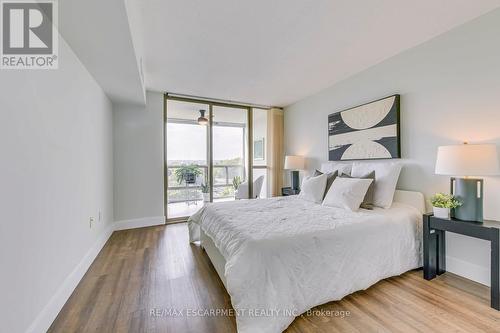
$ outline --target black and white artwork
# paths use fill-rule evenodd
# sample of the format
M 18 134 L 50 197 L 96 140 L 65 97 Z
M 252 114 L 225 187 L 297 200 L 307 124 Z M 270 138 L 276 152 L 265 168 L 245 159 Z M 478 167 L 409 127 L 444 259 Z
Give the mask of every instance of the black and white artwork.
M 396 95 L 342 111 L 328 115 L 328 136 L 329 161 L 350 160 L 401 158 L 400 145 L 400 95 Z

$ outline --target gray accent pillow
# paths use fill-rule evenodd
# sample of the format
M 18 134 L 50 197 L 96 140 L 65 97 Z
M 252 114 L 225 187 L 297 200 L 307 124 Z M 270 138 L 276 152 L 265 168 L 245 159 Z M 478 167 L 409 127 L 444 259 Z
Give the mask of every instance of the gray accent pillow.
M 338 175 L 339 173 L 337 169 L 336 171 L 335 171 L 331 173 L 327 173 L 327 182 L 325 190 L 323 197 L 324 200 L 324 198 L 328 192 L 329 189 L 333 183 L 335 179 Z M 313 177 L 315 177 L 323 174 L 321 171 L 317 170 L 315 170 Z
M 345 178 L 350 178 L 367 179 L 371 179 L 373 180 L 369 187 L 365 196 L 362 203 L 361 202 L 360 208 L 371 210 L 373 209 L 374 205 L 374 193 L 375 175 L 375 171 L 373 171 L 368 174 L 364 176 L 360 177 L 353 177 L 347 174 L 342 174 L 338 177 Z

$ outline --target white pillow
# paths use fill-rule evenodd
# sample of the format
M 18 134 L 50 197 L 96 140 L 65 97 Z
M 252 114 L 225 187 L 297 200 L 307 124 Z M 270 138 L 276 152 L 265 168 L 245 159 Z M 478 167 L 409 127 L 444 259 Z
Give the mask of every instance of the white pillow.
M 323 201 L 322 205 L 327 206 L 343 208 L 352 211 L 357 211 L 362 203 L 370 185 L 373 180 L 371 179 L 345 178 L 337 177 L 330 188 Z
M 324 192 L 326 187 L 327 179 L 327 174 L 323 174 L 315 177 L 311 177 L 309 176 L 304 178 L 302 184 L 300 193 L 298 197 L 308 201 L 313 201 L 311 202 L 319 203 L 323 200 Z
M 336 171 L 338 171 L 340 176 L 342 173 L 350 175 L 351 173 L 352 163 L 348 163 L 330 162 L 326 162 L 321 164 L 321 168 L 320 171 L 324 173 L 332 173 Z
M 396 187 L 402 166 L 401 162 L 354 162 L 352 169 L 352 177 L 361 177 L 375 170 L 374 198 L 373 205 L 387 209 L 391 207 L 393 200 Z

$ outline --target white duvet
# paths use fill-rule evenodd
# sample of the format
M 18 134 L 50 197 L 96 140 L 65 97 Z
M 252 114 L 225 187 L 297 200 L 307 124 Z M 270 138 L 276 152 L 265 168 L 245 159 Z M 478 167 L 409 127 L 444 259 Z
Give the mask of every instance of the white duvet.
M 338 208 L 326 207 L 299 199 L 295 196 L 266 199 L 225 202 L 207 205 L 189 220 L 190 238 L 192 242 L 198 239 L 200 226 L 213 241 L 226 261 L 225 274 L 228 289 L 236 315 L 238 333 L 275 333 L 284 331 L 295 317 L 315 306 L 335 300 L 339 300 L 350 293 L 367 288 L 380 280 L 421 266 L 421 215 L 417 209 L 397 202 L 389 209 L 361 210 L 357 212 L 349 212 Z

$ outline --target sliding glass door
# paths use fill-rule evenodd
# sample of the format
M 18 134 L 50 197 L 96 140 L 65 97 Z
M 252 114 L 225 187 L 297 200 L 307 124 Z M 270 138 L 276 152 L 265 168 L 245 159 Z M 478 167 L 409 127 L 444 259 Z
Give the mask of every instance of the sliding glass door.
M 213 158 L 212 162 L 213 170 L 212 182 L 213 186 L 213 201 L 224 201 L 249 198 L 248 173 L 248 109 L 222 106 L 213 106 L 212 119 L 212 153 Z
M 252 178 L 252 159 L 253 147 L 248 143 L 252 141 L 252 109 L 248 107 L 229 104 L 166 96 L 165 101 L 165 209 L 167 216 L 167 222 L 174 222 L 184 220 L 196 212 L 207 203 L 251 198 L 253 185 Z
M 267 156 L 269 148 L 269 142 L 267 133 L 268 129 L 267 125 L 268 111 L 267 109 L 253 108 L 252 113 L 253 143 L 252 147 L 253 151 L 253 163 L 252 167 L 253 171 L 253 183 L 254 181 L 253 191 L 254 197 L 261 198 L 268 198 L 268 169 Z
M 207 104 L 168 100 L 166 107 L 167 112 L 166 117 L 165 168 L 166 185 L 165 194 L 167 219 L 173 220 L 184 218 L 191 215 L 200 209 L 207 200 L 207 187 L 209 176 L 209 135 L 208 126 L 198 124 L 201 109 L 208 113 L 209 108 Z

